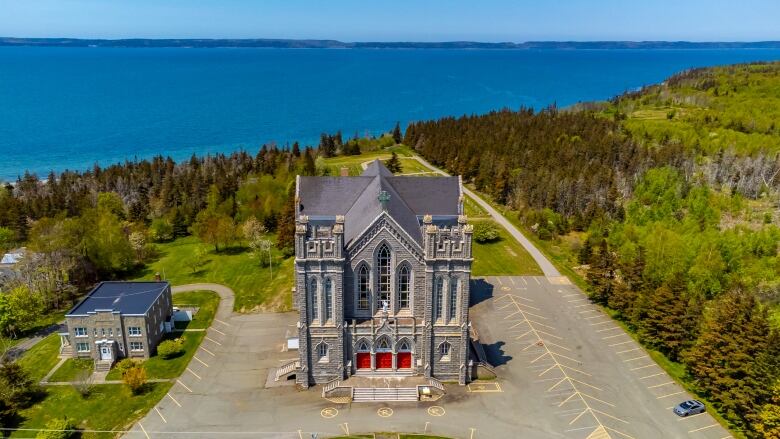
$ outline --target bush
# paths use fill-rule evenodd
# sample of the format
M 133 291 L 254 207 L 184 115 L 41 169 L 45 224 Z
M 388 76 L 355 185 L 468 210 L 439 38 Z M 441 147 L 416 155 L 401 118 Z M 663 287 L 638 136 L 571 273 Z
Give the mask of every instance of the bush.
M 125 358 L 118 362 L 115 367 L 119 372 L 121 376 L 124 376 L 126 371 L 132 368 L 142 366 L 140 361 L 128 358 Z
M 182 338 L 178 338 L 171 340 L 166 340 L 160 343 L 157 348 L 157 354 L 165 358 L 170 358 L 175 356 L 181 353 L 183 349 L 184 342 Z
M 483 243 L 495 241 L 499 238 L 499 230 L 497 225 L 492 221 L 480 221 L 474 223 L 473 239 L 479 243 Z
M 147 381 L 147 377 L 145 369 L 141 366 L 137 365 L 126 370 L 123 375 L 123 380 L 128 386 L 134 395 L 140 394 L 143 390 Z
M 45 426 L 46 431 L 39 431 L 35 437 L 37 439 L 66 439 L 70 438 L 74 435 L 75 423 L 66 417 L 64 418 L 56 418 L 49 421 Z
M 174 231 L 173 226 L 167 219 L 159 218 L 153 220 L 149 227 L 149 234 L 154 242 L 161 242 L 170 241 L 174 236 Z

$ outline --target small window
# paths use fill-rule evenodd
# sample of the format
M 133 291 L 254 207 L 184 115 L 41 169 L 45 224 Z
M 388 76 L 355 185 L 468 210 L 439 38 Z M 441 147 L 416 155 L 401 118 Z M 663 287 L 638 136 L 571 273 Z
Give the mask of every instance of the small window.
M 76 344 L 77 350 L 77 352 L 88 352 L 90 351 L 90 347 L 89 343 L 88 343 L 81 342 Z
M 105 328 L 101 328 L 101 336 L 105 336 L 106 334 Z
M 93 334 L 96 338 L 98 335 L 98 330 L 97 328 L 93 328 Z
M 87 337 L 87 329 L 83 327 L 78 327 L 74 328 L 75 337 Z
M 109 337 L 113 337 L 113 328 L 109 328 L 108 333 Z
M 141 336 L 141 328 L 139 327 L 128 327 L 128 335 L 131 336 Z
M 329 349 L 327 344 L 323 342 L 319 344 L 317 348 L 318 360 L 320 362 L 326 362 L 330 359 L 328 357 L 329 353 Z
M 142 342 L 132 341 L 134 342 L 130 342 L 130 350 L 133 351 L 143 351 L 143 344 Z
M 435 301 L 434 305 L 435 307 L 433 320 L 442 320 L 443 318 L 444 284 L 442 277 L 437 277 L 435 283 Z
M 441 361 L 450 361 L 451 347 L 450 343 L 446 342 L 443 342 L 439 347 L 439 352 Z
M 369 352 L 369 348 L 366 342 L 364 341 L 360 343 L 357 350 L 359 351 L 357 352 Z
M 358 309 L 363 310 L 367 310 L 369 306 L 369 272 L 367 266 L 363 263 L 358 270 Z
M 400 352 L 408 352 L 411 350 L 407 341 L 403 341 L 398 350 Z
M 457 313 L 458 287 L 459 282 L 457 278 L 454 277 L 450 279 L 450 285 L 449 308 L 449 314 L 448 318 L 452 321 L 457 321 Z

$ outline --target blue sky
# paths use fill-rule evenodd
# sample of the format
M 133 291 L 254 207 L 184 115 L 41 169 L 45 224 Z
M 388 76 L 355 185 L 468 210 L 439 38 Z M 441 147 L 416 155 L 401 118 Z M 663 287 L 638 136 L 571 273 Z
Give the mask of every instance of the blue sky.
M 132 37 L 153 38 L 297 38 L 336 39 L 344 41 L 433 41 L 456 40 L 500 41 L 559 40 L 651 40 L 734 41 L 780 40 L 780 0 L 643 0 L 392 0 L 132 0 L 0 0 L 0 36 L 43 37 L 124 38 Z

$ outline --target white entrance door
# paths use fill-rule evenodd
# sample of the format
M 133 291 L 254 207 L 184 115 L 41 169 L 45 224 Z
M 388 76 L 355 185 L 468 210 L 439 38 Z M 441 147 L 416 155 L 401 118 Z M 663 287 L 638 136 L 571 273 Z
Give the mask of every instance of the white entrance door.
M 107 345 L 101 345 L 100 350 L 101 361 L 102 360 L 112 360 L 112 356 L 111 347 Z

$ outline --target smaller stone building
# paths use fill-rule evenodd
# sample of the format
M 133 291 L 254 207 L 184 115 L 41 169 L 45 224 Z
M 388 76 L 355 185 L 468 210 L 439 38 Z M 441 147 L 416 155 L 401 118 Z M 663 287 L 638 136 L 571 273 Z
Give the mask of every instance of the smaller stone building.
M 152 282 L 103 282 L 98 285 L 80 302 L 66 314 L 67 331 L 59 334 L 61 338 L 61 354 L 70 355 L 75 358 L 92 358 L 100 366 L 109 366 L 120 358 L 148 358 L 155 353 L 157 346 L 167 332 L 172 331 L 172 300 L 170 284 L 166 282 L 154 281 Z

